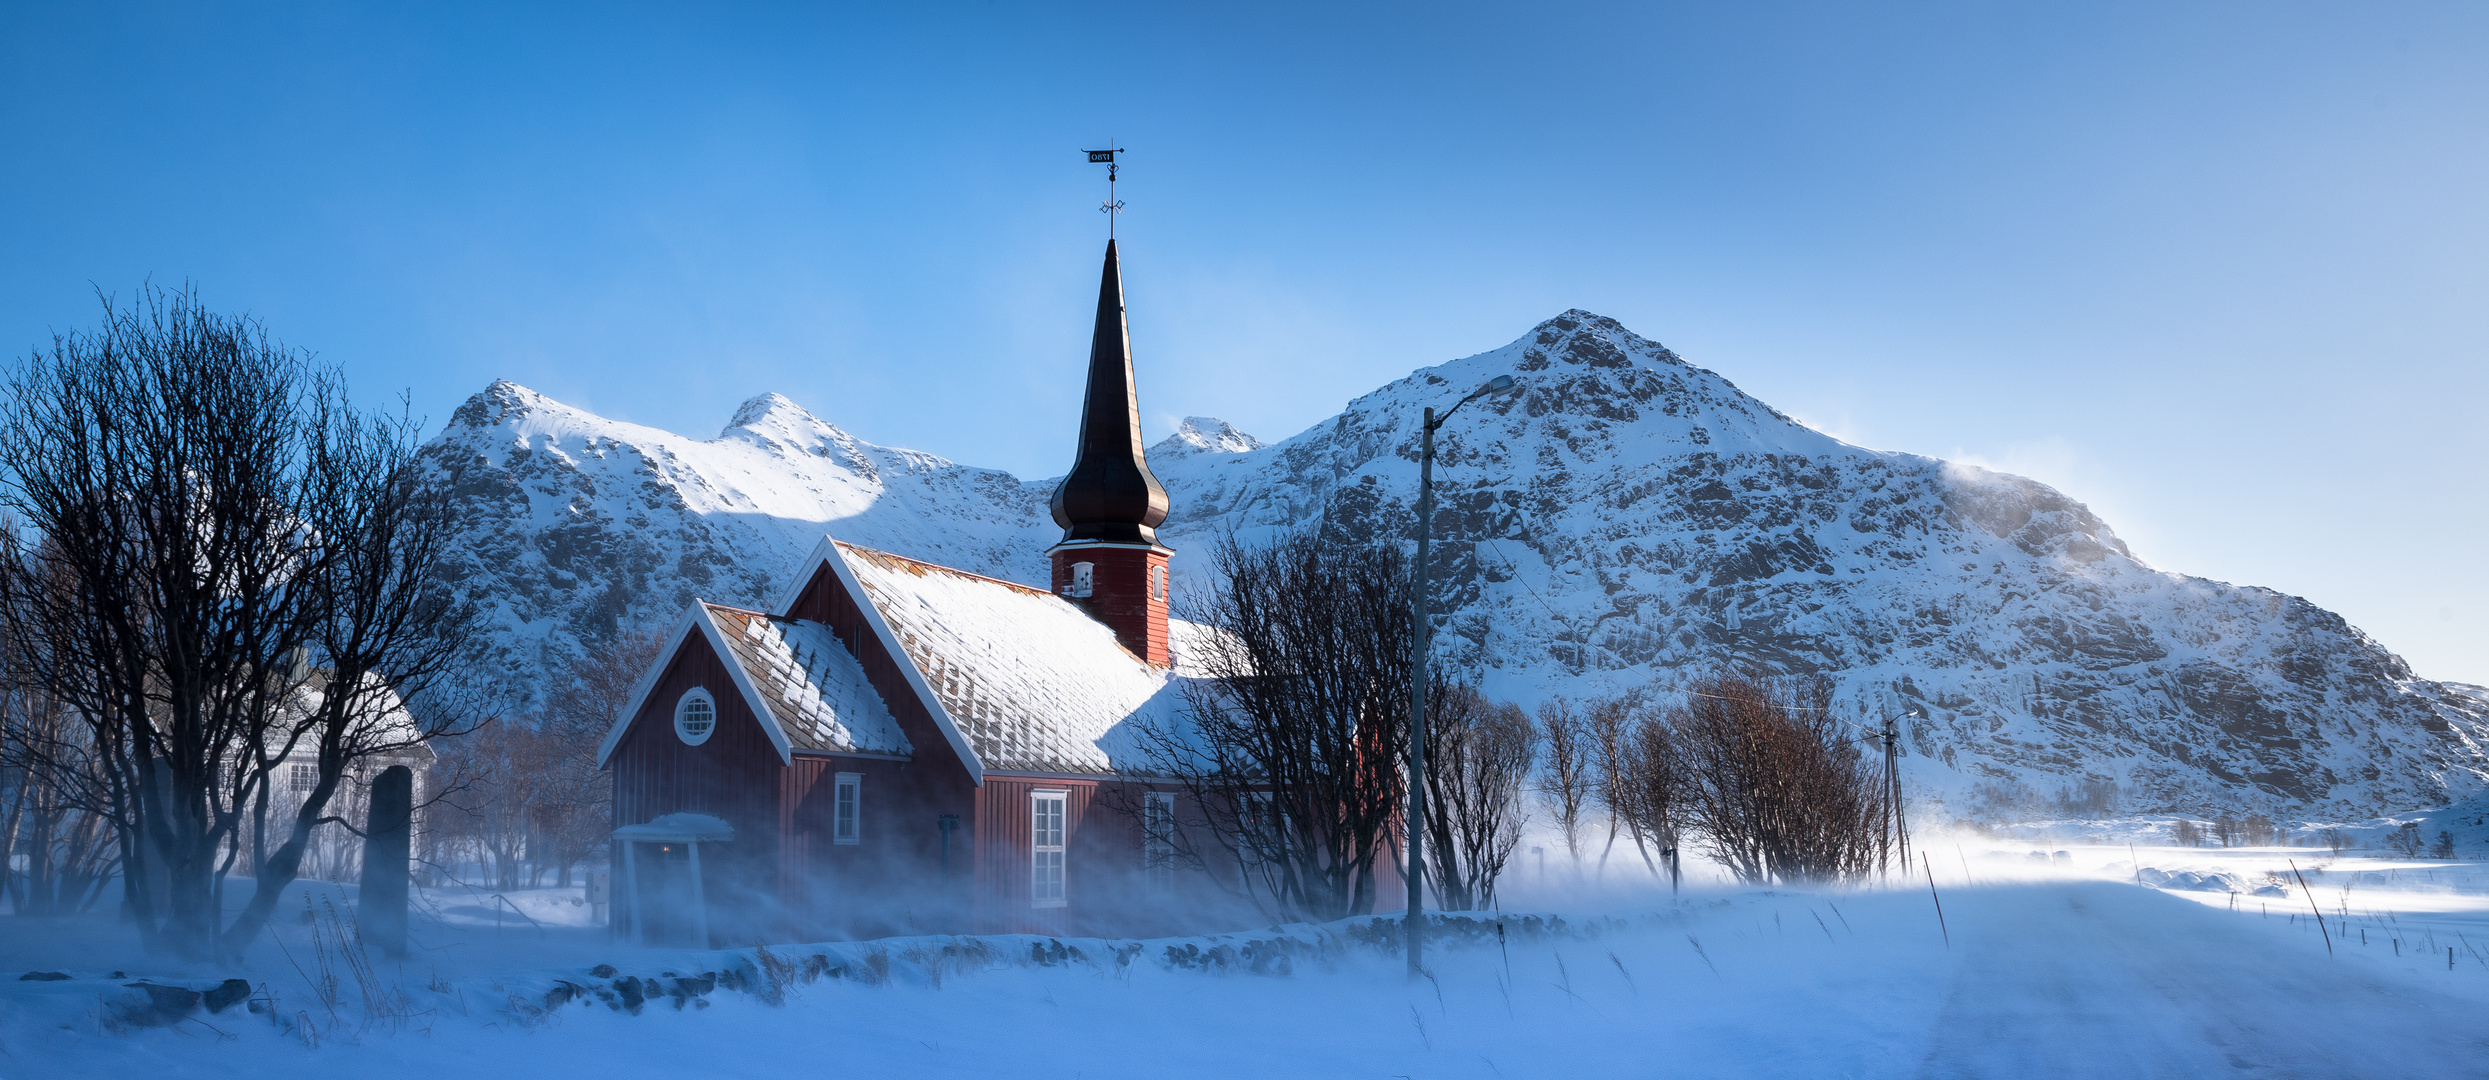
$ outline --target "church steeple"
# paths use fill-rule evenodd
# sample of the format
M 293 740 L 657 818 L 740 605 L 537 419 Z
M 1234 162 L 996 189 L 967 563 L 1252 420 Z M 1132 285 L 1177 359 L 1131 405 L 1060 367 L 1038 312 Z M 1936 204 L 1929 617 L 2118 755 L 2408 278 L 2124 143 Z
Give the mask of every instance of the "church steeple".
M 1156 545 L 1155 528 L 1166 519 L 1169 502 L 1164 488 L 1148 468 L 1142 441 L 1116 245 L 1111 239 L 1106 251 L 1087 372 L 1087 386 L 1075 462 L 1050 501 L 1051 516 L 1065 531 L 1062 544 L 1099 543 Z
M 1052 516 L 1065 534 L 1050 550 L 1055 592 L 1082 604 L 1139 657 L 1162 666 L 1169 664 L 1166 642 L 1169 549 L 1158 543 L 1155 529 L 1167 519 L 1168 494 L 1148 467 L 1142 440 L 1116 244 L 1111 238 L 1106 250 L 1087 374 L 1087 385 L 1075 462 L 1049 502 Z

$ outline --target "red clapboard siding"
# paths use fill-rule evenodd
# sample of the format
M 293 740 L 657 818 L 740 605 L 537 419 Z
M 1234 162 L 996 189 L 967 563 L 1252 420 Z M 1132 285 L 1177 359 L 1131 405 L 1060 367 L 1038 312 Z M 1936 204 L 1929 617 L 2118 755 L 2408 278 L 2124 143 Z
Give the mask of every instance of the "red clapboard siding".
M 775 889 L 781 830 L 776 798 L 781 764 L 776 750 L 703 633 L 696 626 L 679 642 L 659 681 L 630 723 L 609 762 L 613 773 L 615 826 L 635 824 L 677 811 L 710 814 L 726 821 L 736 830 L 733 842 L 703 848 L 704 881 L 712 896 L 724 900 Z M 683 694 L 694 687 L 706 688 L 716 704 L 716 728 L 700 746 L 685 745 L 673 728 L 674 711 Z M 711 923 L 719 938 L 747 928 Z
M 1052 552 L 1052 592 L 1064 597 L 1073 583 L 1072 564 L 1084 562 L 1092 564 L 1092 592 L 1090 597 L 1070 600 L 1114 631 L 1120 644 L 1146 662 L 1159 667 L 1172 666 L 1168 640 L 1168 601 L 1158 598 L 1151 586 L 1154 571 L 1166 569 L 1169 557 L 1163 552 L 1141 548 L 1115 547 L 1086 547 Z
M 796 757 L 780 778 L 777 803 L 778 826 L 782 837 L 778 889 L 790 913 L 808 909 L 817 900 L 810 883 L 827 869 L 829 861 L 829 813 L 824 805 L 832 798 L 831 779 L 836 772 L 851 771 L 833 759 L 808 755 Z
M 978 795 L 977 922 L 994 932 L 1062 933 L 1067 914 L 1081 904 L 1081 866 L 1068 854 L 1089 813 L 1094 782 L 1042 780 L 989 775 Z M 1031 792 L 1041 790 L 1066 790 L 1066 909 L 1039 909 L 1031 907 Z
M 789 911 L 850 919 L 860 910 L 895 901 L 929 920 L 940 920 L 957 903 L 941 888 L 939 816 L 945 813 L 958 814 L 963 826 L 953 838 L 953 891 L 964 892 L 972 872 L 973 853 L 966 802 L 945 803 L 940 796 L 950 785 L 924 782 L 921 770 L 911 762 L 847 756 L 798 754 L 781 787 L 780 815 L 786 841 L 780 888 Z M 857 844 L 835 844 L 835 773 L 857 773 L 862 783 Z
M 677 811 L 710 813 L 737 826 L 737 843 L 743 843 L 747 829 L 759 838 L 774 838 L 773 792 L 779 761 L 777 751 L 703 634 L 694 627 L 678 645 L 673 660 L 633 720 L 613 755 L 616 825 L 642 823 L 654 815 Z M 706 689 L 715 700 L 718 726 L 700 746 L 685 745 L 673 730 L 673 713 L 684 692 L 696 687 Z

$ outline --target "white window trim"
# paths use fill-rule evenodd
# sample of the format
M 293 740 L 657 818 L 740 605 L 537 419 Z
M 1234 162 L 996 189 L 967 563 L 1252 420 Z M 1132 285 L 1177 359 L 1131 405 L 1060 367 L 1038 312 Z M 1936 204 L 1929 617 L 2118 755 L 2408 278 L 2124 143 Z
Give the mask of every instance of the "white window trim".
M 1094 594 L 1095 565 L 1090 562 L 1073 562 L 1070 568 L 1070 579 L 1065 588 L 1065 595 L 1076 598 L 1088 598 Z
M 1044 789 L 1031 791 L 1031 890 L 1032 906 L 1038 908 L 1059 908 L 1067 906 L 1068 889 L 1067 858 L 1069 791 L 1061 789 Z M 1048 801 L 1056 805 L 1054 844 L 1040 844 L 1040 806 Z M 1053 856 L 1052 865 L 1055 871 L 1054 896 L 1043 895 L 1048 854 Z
M 719 719 L 714 697 L 705 688 L 695 687 L 686 691 L 678 701 L 675 709 L 673 726 L 676 735 L 685 745 L 700 746 L 714 735 L 719 723 Z M 706 704 L 709 720 L 707 728 L 696 735 L 686 730 L 685 723 L 687 707 L 694 702 Z
M 834 775 L 833 789 L 832 842 L 837 845 L 859 845 L 861 836 L 861 801 L 862 773 L 842 772 Z M 852 790 L 852 804 L 843 804 L 841 797 L 843 793 Z M 846 811 L 846 819 L 842 822 L 842 811 Z M 850 826 L 842 832 L 841 824 Z

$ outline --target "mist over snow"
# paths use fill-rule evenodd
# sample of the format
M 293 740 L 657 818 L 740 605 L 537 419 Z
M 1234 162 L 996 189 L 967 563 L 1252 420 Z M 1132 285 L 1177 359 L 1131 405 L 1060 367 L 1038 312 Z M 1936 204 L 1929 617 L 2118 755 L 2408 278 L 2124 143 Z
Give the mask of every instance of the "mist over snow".
M 1726 888 L 1699 872 L 1680 899 L 1645 880 L 1639 891 L 1539 885 L 1521 868 L 1502 912 L 1439 916 L 1423 980 L 1409 980 L 1390 915 L 1149 940 L 948 934 L 706 950 L 636 947 L 611 940 L 570 889 L 518 890 L 514 902 L 472 887 L 418 890 L 413 957 L 358 969 L 335 935 L 354 888 L 299 881 L 281 906 L 311 917 L 281 920 L 243 965 L 180 965 L 144 956 L 110 915 L 0 920 L 0 951 L 37 978 L 0 980 L 0 1043 L 9 1076 L 332 1078 L 342 1076 L 1173 1076 L 1560 1078 L 1591 1076 L 2477 1076 L 2489 1043 L 2477 1021 L 2489 994 L 2489 876 L 2478 863 L 2329 857 L 2309 849 L 2203 849 L 2021 843 L 1930 835 L 1924 873 L 1850 887 Z M 248 996 L 166 1010 L 158 1001 L 223 986 L 243 981 Z
M 2125 810 L 2249 811 L 2348 819 L 2454 802 L 2481 792 L 2489 775 L 2489 700 L 2479 688 L 2428 680 L 2342 618 L 2296 597 L 2148 566 L 2090 509 L 2043 484 L 1974 466 L 1853 446 L 1814 430 L 1611 320 L 1577 309 L 1548 320 L 1506 346 L 1415 372 L 1349 403 L 1338 416 L 1270 445 L 1213 418 L 1192 417 L 1150 453 L 1174 504 L 1163 535 L 1183 583 L 1198 590 L 1208 545 L 1228 531 L 1249 540 L 1315 524 L 1360 536 L 1410 536 L 1422 409 L 1447 406 L 1496 373 L 1517 376 L 1521 391 L 1469 404 L 1439 433 L 1436 604 L 1440 655 L 1484 675 L 1490 692 L 1526 702 L 1665 685 L 1728 665 L 1832 674 L 1859 721 L 1906 713 L 1908 783 L 1957 809 L 2000 792 L 2048 795 L 2085 778 L 2115 780 Z M 454 484 L 465 529 L 450 584 L 493 612 L 487 670 L 518 700 L 540 693 L 568 659 L 619 632 L 672 620 L 692 598 L 763 604 L 821 535 L 1043 587 L 1052 483 L 864 442 L 775 393 L 751 399 L 707 441 L 604 419 L 499 381 L 461 406 L 424 454 Z M 1138 374 L 1145 401 L 1153 382 L 1145 353 Z

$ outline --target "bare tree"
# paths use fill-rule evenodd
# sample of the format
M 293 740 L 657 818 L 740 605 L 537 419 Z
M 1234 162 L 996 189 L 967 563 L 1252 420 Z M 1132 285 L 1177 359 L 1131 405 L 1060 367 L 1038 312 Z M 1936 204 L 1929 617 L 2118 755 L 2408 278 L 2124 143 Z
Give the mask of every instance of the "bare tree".
M 1209 553 L 1217 585 L 1191 616 L 1214 631 L 1195 657 L 1206 677 L 1186 683 L 1188 727 L 1141 732 L 1145 771 L 1174 780 L 1183 790 L 1174 857 L 1203 868 L 1215 861 L 1263 909 L 1284 918 L 1322 920 L 1372 912 L 1377 899 L 1377 863 L 1393 864 L 1405 786 L 1406 714 L 1410 678 L 1409 573 L 1397 546 L 1347 543 L 1308 530 L 1259 547 L 1224 538 Z M 1116 807 L 1138 816 L 1145 807 Z
M 30 676 L 57 691 L 88 724 L 102 792 L 124 859 L 125 898 L 144 943 L 193 958 L 235 957 L 264 927 L 316 828 L 335 821 L 328 804 L 354 762 L 463 728 L 465 713 L 450 676 L 478 624 L 472 607 L 444 602 L 431 573 L 452 537 L 445 492 L 419 469 L 414 421 L 356 412 L 337 373 L 271 341 L 257 322 L 207 312 L 190 293 L 147 289 L 127 308 L 107 300 L 100 329 L 61 336 L 8 375 L 0 395 L 0 498 L 33 534 L 3 536 L 8 636 L 41 665 Z M 272 816 L 270 774 L 300 751 L 315 763 L 316 780 L 300 802 Z M 248 841 L 255 892 L 230 925 L 222 924 L 223 885 Z
M 590 646 L 564 668 L 561 690 L 547 694 L 547 706 L 529 721 L 497 721 L 447 749 L 437 767 L 442 795 L 431 819 L 429 859 L 442 863 L 476 862 L 499 889 L 541 885 L 549 870 L 558 886 L 569 887 L 574 869 L 604 845 L 611 834 L 612 777 L 597 767 L 596 751 L 666 641 L 660 632 L 621 633 L 608 642 Z
M 1677 879 L 1677 845 L 1682 823 L 1667 727 L 1650 715 L 1644 695 L 1631 693 L 1596 701 L 1589 706 L 1587 725 L 1596 754 L 1596 798 L 1611 820 L 1611 847 L 1615 829 L 1621 825 L 1654 877 L 1663 874 L 1652 849 L 1668 864 L 1664 874 L 1674 883 Z
M 1682 884 L 1682 838 L 1689 826 L 1684 802 L 1685 782 L 1676 772 L 1679 763 L 1668 724 L 1661 718 L 1647 718 L 1636 726 L 1625 746 L 1626 760 L 1619 770 L 1622 789 L 1611 793 L 1611 801 L 1633 829 L 1637 844 L 1646 843 L 1657 848 L 1673 890 Z
M 23 684 L 0 687 L 0 868 L 5 868 L 5 890 L 13 910 L 20 915 L 52 915 L 85 911 L 100 898 L 118 864 L 119 848 L 93 779 L 98 773 L 86 722 L 57 696 Z
M 2201 846 L 2204 838 L 2204 832 L 2201 826 L 2193 819 L 2181 817 L 2173 825 L 2173 843 L 2177 846 Z
M 530 725 L 503 721 L 489 724 L 453 746 L 449 767 L 460 780 L 446 793 L 430 817 L 446 837 L 460 841 L 491 877 L 491 888 L 507 891 L 519 888 L 543 810 L 566 784 L 559 774 L 561 749 L 556 736 Z
M 343 820 L 326 813 L 340 786 L 361 762 L 441 737 L 471 731 L 478 721 L 456 678 L 481 624 L 473 605 L 447 601 L 435 574 L 457 536 L 447 489 L 423 472 L 418 461 L 419 434 L 410 418 L 358 415 L 344 402 L 342 386 L 312 395 L 313 408 L 298 435 L 316 497 L 296 511 L 318 540 L 314 570 L 299 582 L 308 606 L 307 635 L 290 655 L 316 659 L 317 692 L 277 745 L 261 747 L 263 760 L 273 767 L 302 748 L 314 751 L 315 787 L 283 821 L 287 835 L 259 861 L 253 897 L 225 933 L 227 955 L 238 954 L 272 915 L 282 887 L 294 879 L 315 827 Z M 262 784 L 254 808 L 253 831 L 263 844 L 268 832 L 267 787 Z
M 1685 704 L 1670 711 L 1665 746 L 1679 804 L 1713 856 L 1744 881 L 1824 881 L 1858 877 L 1874 869 L 1887 810 L 1879 779 L 1832 710 L 1831 686 L 1827 680 L 1766 680 L 1740 674 L 1697 680 Z
M 18 914 L 45 915 L 86 910 L 100 897 L 117 866 L 120 852 L 95 741 L 84 717 L 44 677 L 45 659 L 28 651 L 53 648 L 55 635 L 47 633 L 24 640 L 0 634 L 0 867 L 12 907 Z M 71 586 L 64 576 L 21 564 L 0 572 L 57 595 Z M 0 535 L 19 532 L 13 515 L 0 514 Z M 15 558 L 17 554 L 0 550 L 0 558 Z
M 2061 786 L 2055 801 L 2055 811 L 2063 816 L 2097 818 L 2115 816 L 2121 793 L 2115 780 L 2103 777 L 2086 777 L 2070 785 Z
M 1539 726 L 1547 748 L 1546 763 L 1537 787 L 1564 838 L 1569 856 L 1578 868 L 1581 859 L 1580 828 L 1583 811 L 1591 799 L 1595 780 L 1589 734 L 1581 716 L 1567 699 L 1553 696 L 1538 709 Z
M 2219 845 L 2225 848 L 2237 846 L 2243 842 L 2244 830 L 2242 822 L 2237 818 L 2225 812 L 2216 816 L 2211 822 L 2210 834 Z
M 2388 849 L 2406 858 L 2418 858 L 2426 846 L 2419 822 L 2405 822 L 2386 835 L 2386 845 Z
M 1426 743 L 1428 867 L 1439 906 L 1446 910 L 1470 910 L 1493 905 L 1497 880 L 1519 840 L 1527 815 L 1524 794 L 1536 751 L 1537 733 L 1527 714 L 1514 704 L 1489 700 L 1470 682 L 1438 672 L 1430 678 Z
M 612 817 L 612 778 L 597 767 L 596 752 L 645 673 L 668 643 L 661 630 L 623 633 L 587 649 L 567 667 L 568 691 L 556 698 L 544 716 L 543 728 L 553 741 L 543 802 L 536 810 L 536 832 L 547 841 L 561 887 L 571 885 L 572 869 L 601 848 L 617 824 Z
M 1606 818 L 1607 828 L 1596 870 L 1601 879 L 1620 829 L 1625 832 L 1655 876 L 1658 868 L 1652 862 L 1632 801 L 1646 792 L 1627 775 L 1636 764 L 1636 736 L 1642 724 L 1640 696 L 1635 693 L 1593 700 L 1585 707 L 1584 726 L 1590 750 L 1593 799 Z

